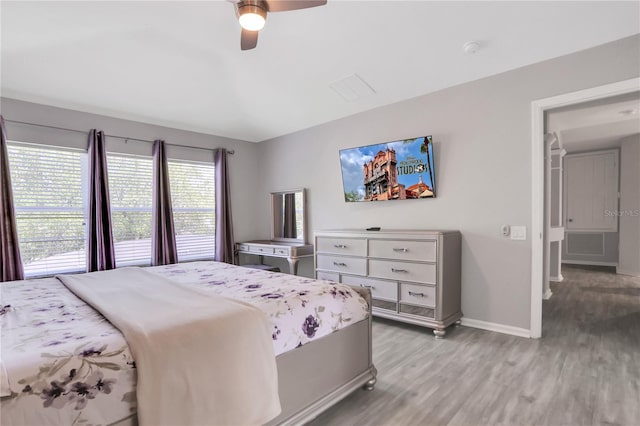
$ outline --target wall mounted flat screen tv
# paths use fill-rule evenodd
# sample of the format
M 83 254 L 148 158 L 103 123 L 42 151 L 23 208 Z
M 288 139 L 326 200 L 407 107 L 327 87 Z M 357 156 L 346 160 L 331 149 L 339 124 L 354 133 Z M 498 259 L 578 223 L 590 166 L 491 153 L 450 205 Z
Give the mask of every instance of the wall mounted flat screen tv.
M 415 138 L 340 150 L 340 156 L 345 202 L 417 199 L 434 198 L 436 194 L 432 136 L 424 136 Z

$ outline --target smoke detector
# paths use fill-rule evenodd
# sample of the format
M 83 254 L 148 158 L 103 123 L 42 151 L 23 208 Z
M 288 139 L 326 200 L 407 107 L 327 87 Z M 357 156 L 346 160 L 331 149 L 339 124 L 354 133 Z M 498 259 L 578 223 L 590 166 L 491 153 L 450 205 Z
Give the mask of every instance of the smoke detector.
M 480 43 L 475 41 L 469 41 L 463 45 L 463 49 L 466 54 L 472 54 L 476 53 L 479 49 L 480 47 Z

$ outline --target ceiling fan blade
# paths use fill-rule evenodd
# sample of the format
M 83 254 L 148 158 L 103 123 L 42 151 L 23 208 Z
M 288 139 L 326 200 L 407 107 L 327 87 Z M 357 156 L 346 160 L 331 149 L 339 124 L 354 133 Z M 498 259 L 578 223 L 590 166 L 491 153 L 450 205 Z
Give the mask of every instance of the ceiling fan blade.
M 249 50 L 255 48 L 257 44 L 258 38 L 258 31 L 249 31 L 242 28 L 241 37 L 241 50 Z
M 265 0 L 268 12 L 277 12 L 295 10 L 308 8 L 320 6 L 324 5 L 328 2 L 325 0 Z

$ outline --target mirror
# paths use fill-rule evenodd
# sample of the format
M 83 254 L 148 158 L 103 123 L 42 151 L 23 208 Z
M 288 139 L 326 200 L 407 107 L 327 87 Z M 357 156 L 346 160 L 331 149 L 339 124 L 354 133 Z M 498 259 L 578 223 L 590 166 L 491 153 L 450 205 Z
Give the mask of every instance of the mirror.
M 274 192 L 271 193 L 272 215 L 272 219 L 271 240 L 278 241 L 299 242 L 297 243 L 306 244 L 306 240 L 305 189 L 299 189 L 298 190 Z

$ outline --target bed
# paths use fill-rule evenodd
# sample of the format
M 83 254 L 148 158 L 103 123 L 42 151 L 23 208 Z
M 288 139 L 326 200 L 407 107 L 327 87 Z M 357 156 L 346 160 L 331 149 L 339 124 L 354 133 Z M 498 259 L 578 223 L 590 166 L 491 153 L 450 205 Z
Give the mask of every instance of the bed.
M 2 424 L 115 424 L 124 425 L 137 423 L 135 360 L 122 334 L 101 315 L 71 292 L 56 277 L 0 284 L 1 344 L 2 398 L 0 404 Z M 148 272 L 197 289 L 249 303 L 260 308 L 268 317 L 276 360 L 281 413 L 267 424 L 300 424 L 313 418 L 330 406 L 360 387 L 371 389 L 374 385 L 376 372 L 371 359 L 371 329 L 370 296 L 367 290 L 295 276 L 245 268 L 214 262 L 195 262 L 182 264 L 145 268 Z

